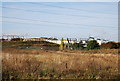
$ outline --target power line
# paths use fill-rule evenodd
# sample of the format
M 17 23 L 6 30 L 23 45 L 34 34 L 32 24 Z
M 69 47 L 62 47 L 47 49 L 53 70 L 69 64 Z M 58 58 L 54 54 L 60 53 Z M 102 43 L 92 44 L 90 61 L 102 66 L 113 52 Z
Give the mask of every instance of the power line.
M 56 5 L 58 6 L 54 5 L 48 4 L 43 4 L 39 3 L 41 4 L 37 3 L 27 3 L 29 4 L 33 4 L 37 5 L 35 4 L 40 5 L 46 6 L 59 8 L 71 10 L 77 11 L 81 11 L 94 13 L 100 13 L 100 12 L 89 10 L 85 10 L 76 8 L 72 8 L 60 6 Z M 104 14 L 106 13 L 101 13 Z
M 30 22 L 26 23 L 25 22 L 21 22 L 9 21 L 0 21 L 1 22 L 5 22 L 6 24 L 6 22 L 10 23 L 14 23 L 25 24 L 29 24 L 38 25 L 42 25 L 39 23 L 28 23 Z M 46 26 L 50 26 L 48 25 L 43 25 Z
M 56 13 L 50 12 L 52 13 L 48 12 L 50 13 L 47 12 L 34 10 L 23 9 L 17 8 L 6 7 L 4 6 L 5 7 L 0 6 L 0 7 L 10 9 L 20 10 L 32 12 L 36 12 L 49 14 L 60 15 L 70 16 L 79 17 L 85 17 L 89 18 L 93 18 L 95 17 L 81 15 L 77 15 L 67 14 L 62 14 Z
M 23 20 L 36 21 L 49 23 L 54 23 L 61 24 L 65 24 L 70 25 L 70 23 L 68 23 L 56 22 L 44 21 L 37 20 L 29 19 L 24 19 L 13 17 L 0 16 L 1 17 L 7 18 L 11 18 L 16 19 Z M 72 25 L 76 25 L 78 24 L 74 24 Z
M 96 11 L 94 11 L 86 10 L 74 8 L 70 8 L 61 6 L 52 5 L 48 4 L 43 4 L 39 3 L 41 4 L 37 3 L 29 3 L 31 4 L 35 4 L 40 5 L 53 7 L 65 9 L 74 10 L 75 10 L 79 11 L 77 10 L 81 11 L 94 12 Z
M 44 21 L 37 20 L 29 19 L 24 19 L 15 17 L 11 17 L 1 16 L 0 17 L 11 19 L 14 19 L 23 20 L 36 21 L 48 23 L 61 24 L 70 25 L 74 25 L 87 26 L 100 27 L 105 27 L 103 28 L 108 27 L 114 28 L 115 27 L 107 26 L 103 26 L 91 25 L 86 25 L 80 24 L 76 24 L 72 23 L 74 24 L 70 23 L 66 23 L 60 22 L 56 22 Z M 11 21 L 10 20 L 10 22 L 11 22 Z
M 56 22 L 44 21 L 37 20 L 29 19 L 24 19 L 13 17 L 0 16 L 0 17 L 7 18 L 11 18 L 16 19 L 23 20 L 36 21 L 48 23 L 51 23 L 60 24 L 73 25 L 80 25 L 82 24 L 78 24 L 66 23 L 60 22 Z
M 40 25 L 42 24 L 36 23 L 31 23 L 19 22 L 7 21 L 0 21 L 0 22 L 4 22 L 13 23 L 25 24 L 31 24 L 36 25 Z M 51 25 L 41 25 L 43 26 L 49 26 Z M 86 29 L 85 27 L 84 29 Z
M 32 12 L 43 13 L 49 14 L 60 15 L 69 16 L 80 17 L 93 18 L 97 18 L 95 17 L 82 15 L 78 15 L 68 14 L 60 14 L 62 13 L 58 14 L 60 13 L 49 12 L 39 11 L 35 10 L 31 10 L 18 8 L 15 8 L 11 7 L 13 8 L 9 7 L 3 6 L 5 7 L 0 6 L 0 7 L 8 9 L 12 9 L 19 10 Z M 104 17 L 104 19 L 105 19 L 105 18 Z
M 64 7 L 62 6 L 58 6 L 46 4 L 43 4 L 39 3 L 41 4 L 35 3 L 31 3 L 29 4 L 34 4 L 46 6 L 54 7 L 66 9 L 75 10 L 80 10 L 81 12 L 81 9 L 71 8 Z M 83 11 L 85 11 L 84 9 Z

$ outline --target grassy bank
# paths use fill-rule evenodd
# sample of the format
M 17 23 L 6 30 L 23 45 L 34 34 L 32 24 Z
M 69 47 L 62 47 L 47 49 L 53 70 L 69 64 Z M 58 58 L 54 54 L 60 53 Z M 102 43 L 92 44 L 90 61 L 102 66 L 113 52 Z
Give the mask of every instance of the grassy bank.
M 19 49 L 32 50 L 32 49 L 35 50 L 59 50 L 59 45 L 57 44 L 52 43 L 44 41 L 4 41 L 3 40 L 2 45 L 3 50 L 7 48 L 12 48 Z

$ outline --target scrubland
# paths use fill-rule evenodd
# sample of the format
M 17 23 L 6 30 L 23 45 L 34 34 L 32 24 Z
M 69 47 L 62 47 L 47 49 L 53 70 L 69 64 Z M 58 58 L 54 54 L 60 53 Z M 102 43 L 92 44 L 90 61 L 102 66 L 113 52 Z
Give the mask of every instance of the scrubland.
M 5 48 L 7 49 L 3 49 L 1 53 L 2 55 L 2 69 L 3 79 L 119 79 L 118 66 L 118 50 L 116 49 L 108 49 L 94 50 L 88 51 L 68 50 L 60 51 L 42 50 L 29 50 L 10 48 Z

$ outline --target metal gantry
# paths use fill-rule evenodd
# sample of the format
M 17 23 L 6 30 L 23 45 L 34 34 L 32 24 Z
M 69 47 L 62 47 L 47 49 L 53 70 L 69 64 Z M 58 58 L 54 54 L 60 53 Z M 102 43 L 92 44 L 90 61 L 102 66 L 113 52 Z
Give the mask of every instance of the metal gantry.
M 10 34 L 3 34 L 2 37 L 2 39 L 10 40 L 14 38 L 23 38 L 23 40 L 25 36 L 23 35 Z

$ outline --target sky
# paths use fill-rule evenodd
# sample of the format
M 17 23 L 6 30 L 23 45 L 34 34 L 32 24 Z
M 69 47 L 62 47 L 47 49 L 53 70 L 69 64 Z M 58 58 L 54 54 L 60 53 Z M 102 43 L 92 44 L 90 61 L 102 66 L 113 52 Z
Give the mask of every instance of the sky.
M 90 36 L 114 41 L 118 41 L 118 17 L 117 19 L 118 13 L 118 3 L 116 2 L 3 2 L 1 7 L 0 5 L 0 9 L 2 9 L 2 15 L 0 12 L 0 17 L 2 17 L 2 33 L 5 34 L 19 34 L 17 35 L 23 34 L 23 35 L 27 34 L 28 37 L 47 37 L 68 38 L 66 37 L 73 38 L 87 38 Z
M 94 2 L 92 1 L 97 2 L 118 2 L 120 0 L 0 0 L 3 2 Z

